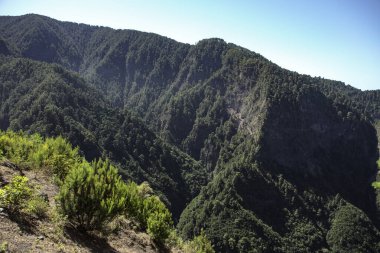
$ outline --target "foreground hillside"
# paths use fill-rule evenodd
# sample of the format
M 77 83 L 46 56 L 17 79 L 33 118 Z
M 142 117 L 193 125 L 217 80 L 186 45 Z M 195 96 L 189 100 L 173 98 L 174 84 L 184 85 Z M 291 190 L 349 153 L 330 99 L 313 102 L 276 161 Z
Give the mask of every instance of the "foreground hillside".
M 0 216 L 0 224 L 1 228 L 0 237 L 0 250 L 8 249 L 11 252 L 137 252 L 159 252 L 158 248 L 147 233 L 134 231 L 131 224 L 126 221 L 120 221 L 122 227 L 117 232 L 106 237 L 99 237 L 95 235 L 88 235 L 72 229 L 65 229 L 62 227 L 63 223 L 62 217 L 56 217 L 54 211 L 50 211 L 46 214 L 52 218 L 39 219 L 38 217 L 18 217 L 14 215 L 9 215 L 2 209 Z M 29 180 L 30 185 L 37 187 L 42 187 L 38 190 L 40 194 L 47 197 L 50 207 L 54 210 L 54 196 L 58 194 L 58 188 L 52 181 L 51 177 L 43 173 L 35 171 L 23 171 L 23 173 Z M 0 166 L 1 182 L 9 182 L 14 176 L 19 175 L 18 171 L 7 166 Z
M 376 178 L 380 129 L 380 90 L 363 92 L 340 82 L 302 75 L 281 68 L 258 54 L 219 39 L 202 40 L 195 45 L 183 44 L 158 35 L 129 30 L 117 30 L 59 21 L 38 15 L 27 15 L 18 17 L 0 17 L 0 77 L 1 93 L 0 128 L 39 132 L 45 136 L 63 135 L 91 160 L 100 155 L 120 165 L 122 177 L 140 182 L 147 181 L 156 189 L 172 211 L 179 233 L 185 238 L 192 238 L 204 231 L 218 252 L 379 252 L 380 196 L 370 185 Z
M 0 234 L 1 252 L 138 252 L 181 252 L 194 253 L 200 251 L 210 253 L 214 252 L 206 237 L 202 234 L 193 241 L 185 242 L 177 236 L 172 226 L 171 214 L 146 182 L 140 185 L 130 182 L 126 183 L 122 181 L 115 167 L 107 161 L 98 160 L 90 163 L 78 154 L 78 149 L 73 149 L 69 143 L 61 137 L 44 139 L 36 134 L 30 136 L 22 133 L 9 132 L 0 132 L 0 219 L 1 229 Z

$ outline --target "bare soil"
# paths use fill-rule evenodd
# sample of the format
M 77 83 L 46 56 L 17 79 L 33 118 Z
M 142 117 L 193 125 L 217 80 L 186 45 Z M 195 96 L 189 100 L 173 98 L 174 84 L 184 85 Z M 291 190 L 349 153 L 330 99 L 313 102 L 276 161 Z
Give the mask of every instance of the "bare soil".
M 9 214 L 4 210 L 0 211 L 0 253 L 2 249 L 8 250 L 6 252 L 74 252 L 111 252 L 132 253 L 173 252 L 172 250 L 157 246 L 151 239 L 148 234 L 134 230 L 132 225 L 127 219 L 120 219 L 117 231 L 112 232 L 107 235 L 83 233 L 74 228 L 60 225 L 64 221 L 53 218 L 55 206 L 55 202 L 54 198 L 58 192 L 58 188 L 52 181 L 52 177 L 44 174 L 40 171 L 26 170 L 21 170 L 5 166 L 0 166 L 0 187 L 10 181 L 13 176 L 22 174 L 29 178 L 29 183 L 38 189 L 39 192 L 48 198 L 49 204 L 49 210 L 46 218 L 39 218 L 24 214 Z

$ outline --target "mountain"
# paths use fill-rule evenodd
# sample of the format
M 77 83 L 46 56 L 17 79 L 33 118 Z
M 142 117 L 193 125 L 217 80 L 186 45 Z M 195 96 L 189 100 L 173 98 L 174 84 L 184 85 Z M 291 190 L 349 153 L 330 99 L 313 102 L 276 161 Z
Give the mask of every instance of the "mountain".
M 362 91 L 340 82 L 300 74 L 283 69 L 258 54 L 219 39 L 205 39 L 194 45 L 183 44 L 159 35 L 129 30 L 117 30 L 59 21 L 39 15 L 26 15 L 17 17 L 0 17 L 0 52 L 4 52 L 3 66 L 0 70 L 2 90 L 2 128 L 33 130 L 48 135 L 64 134 L 89 157 L 105 155 L 129 168 L 124 170 L 128 176 L 138 181 L 147 180 L 166 195 L 175 210 L 176 218 L 184 209 L 178 224 L 179 232 L 186 237 L 191 237 L 204 230 L 219 252 L 255 252 L 355 251 L 375 252 L 379 250 L 379 216 L 380 204 L 376 204 L 377 193 L 369 186 L 376 176 L 380 130 L 380 90 Z M 44 93 L 61 112 L 51 114 L 74 119 L 73 127 L 67 126 L 66 120 L 61 120 L 62 129 L 53 128 L 47 119 L 39 120 L 29 105 Z M 30 64 L 58 70 L 48 72 L 55 78 L 73 81 L 71 94 L 67 89 L 56 89 L 57 81 L 45 86 L 38 69 L 33 79 L 23 78 L 32 68 Z M 152 145 L 161 154 L 168 154 L 172 162 L 162 163 L 162 155 L 150 157 Z M 134 130 L 132 134 L 125 128 L 118 128 L 126 119 Z M 52 87 L 36 89 L 35 96 L 28 101 L 30 87 Z M 64 97 L 78 92 L 81 96 L 61 101 Z M 43 119 L 49 110 L 40 107 L 40 114 Z M 131 141 L 137 134 L 143 136 L 140 142 Z M 170 187 L 165 189 L 167 174 L 170 179 Z M 25 69 L 23 73 L 9 74 L 20 69 Z M 162 176 L 159 181 L 155 176 L 158 170 Z M 355 236 L 355 231 L 360 231 L 360 237 Z M 82 138 L 73 137 L 75 132 Z
M 46 136 L 64 135 L 74 145 L 78 145 L 86 157 L 91 160 L 101 156 L 107 156 L 114 162 L 119 164 L 126 179 L 132 179 L 139 182 L 147 181 L 157 190 L 162 193 L 177 218 L 187 202 L 199 192 L 200 186 L 206 183 L 207 177 L 202 166 L 187 155 L 177 149 L 163 142 L 138 119 L 126 110 L 120 111 L 110 108 L 101 94 L 86 85 L 84 80 L 74 73 L 70 73 L 59 66 L 20 58 L 0 57 L 0 68 L 1 98 L 0 115 L 1 129 L 9 129 L 40 133 Z
M 37 15 L 27 15 L 19 17 L 0 17 L 0 36 L 10 44 L 14 45 L 23 57 L 58 64 L 77 72 L 93 86 L 101 90 L 114 106 L 133 110 L 166 140 L 177 145 L 197 158 L 201 157 L 201 150 L 207 137 L 230 118 L 236 113 L 251 119 L 250 113 L 238 110 L 257 106 L 250 104 L 254 99 L 249 98 L 253 96 L 259 97 L 258 93 L 260 77 L 266 71 L 273 68 L 274 64 L 257 54 L 219 39 L 210 39 L 201 41 L 192 47 L 158 35 L 129 30 L 115 30 L 104 27 L 97 27 L 60 21 Z M 379 91 L 362 92 L 338 82 L 303 76 L 297 82 L 316 85 L 328 95 L 352 104 L 363 111 L 379 119 Z M 278 78 L 296 74 L 285 71 Z M 177 127 L 179 121 L 184 123 Z M 278 67 L 275 72 L 282 71 Z M 214 108 L 211 113 L 208 108 Z
M 241 138 L 231 145 L 223 168 L 187 207 L 181 216 L 178 227 L 184 237 L 189 237 L 204 227 L 210 238 L 214 239 L 216 250 L 220 252 L 250 252 L 253 248 L 260 252 L 311 252 L 333 250 L 340 252 L 377 252 L 379 248 L 379 231 L 375 224 L 377 210 L 375 193 L 370 186 L 370 180 L 376 172 L 375 162 L 378 157 L 376 133 L 371 124 L 359 118 L 355 113 L 348 118 L 347 107 L 334 103 L 313 87 L 290 90 L 288 86 L 283 86 L 269 95 L 260 137 L 257 142 L 245 140 L 249 137 Z M 359 237 L 356 230 L 363 230 Z M 344 222 L 338 219 L 344 215 Z

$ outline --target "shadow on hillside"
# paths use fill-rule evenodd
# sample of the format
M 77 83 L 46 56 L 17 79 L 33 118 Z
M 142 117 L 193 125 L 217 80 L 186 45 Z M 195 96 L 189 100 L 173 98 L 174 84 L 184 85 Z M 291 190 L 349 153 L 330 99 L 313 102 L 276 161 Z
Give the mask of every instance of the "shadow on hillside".
M 103 238 L 101 238 L 95 235 L 91 235 L 83 232 L 81 232 L 73 228 L 66 228 L 66 235 L 73 241 L 89 249 L 93 252 L 106 253 L 114 253 L 118 252 L 118 251 L 108 244 L 107 240 Z
M 38 231 L 36 222 L 35 221 L 32 217 L 20 214 L 21 213 L 8 213 L 8 216 L 11 221 L 15 222 L 23 233 L 36 234 L 37 234 Z

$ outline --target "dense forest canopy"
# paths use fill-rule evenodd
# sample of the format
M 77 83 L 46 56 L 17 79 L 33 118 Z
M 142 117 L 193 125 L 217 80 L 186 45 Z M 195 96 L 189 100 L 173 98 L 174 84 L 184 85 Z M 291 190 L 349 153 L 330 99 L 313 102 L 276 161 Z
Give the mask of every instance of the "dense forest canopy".
M 26 15 L 17 17 L 0 17 L 0 129 L 22 130 L 47 136 L 63 135 L 90 160 L 101 156 L 118 165 L 123 179 L 132 179 L 138 182 L 148 181 L 168 205 L 173 214 L 179 232 L 187 239 L 203 231 L 209 237 L 218 252 L 300 252 L 331 251 L 379 252 L 379 190 L 375 191 L 371 186 L 377 172 L 380 125 L 380 90 L 362 91 L 340 82 L 296 73 L 282 68 L 256 53 L 216 38 L 203 40 L 194 45 L 183 44 L 159 35 L 129 30 L 120 30 L 59 21 L 39 15 Z M 357 239 L 354 230 L 362 231 Z

